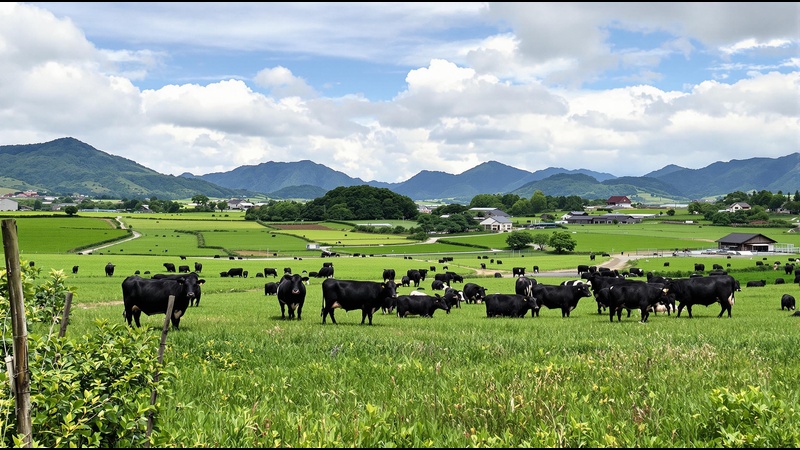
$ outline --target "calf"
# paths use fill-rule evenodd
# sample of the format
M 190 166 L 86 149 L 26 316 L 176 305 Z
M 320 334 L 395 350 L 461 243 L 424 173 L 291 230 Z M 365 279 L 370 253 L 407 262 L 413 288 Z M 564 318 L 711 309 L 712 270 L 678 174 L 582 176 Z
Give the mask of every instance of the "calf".
M 484 299 L 486 309 L 487 317 L 524 317 L 530 309 L 532 317 L 536 316 L 539 309 L 539 306 L 535 298 L 516 294 L 503 294 L 498 293 L 487 295 Z
M 160 314 L 166 314 L 168 306 L 169 297 L 174 296 L 173 310 L 170 318 L 173 329 L 178 330 L 181 318 L 197 294 L 198 287 L 206 281 L 198 278 L 197 274 L 192 273 L 173 279 L 147 279 L 136 276 L 129 276 L 122 283 L 124 310 L 123 314 L 129 327 L 132 323 L 135 319 L 136 327 L 140 327 L 140 317 L 142 312 L 147 315 Z
M 784 308 L 787 310 L 795 310 L 795 299 L 792 295 L 786 294 L 784 294 L 781 299 L 781 310 L 784 310 Z
M 334 313 L 335 308 L 341 308 L 347 311 L 358 309 L 362 309 L 362 318 L 361 325 L 368 317 L 371 326 L 374 312 L 381 307 L 385 299 L 397 297 L 395 282 L 390 281 L 381 283 L 369 281 L 343 280 L 328 278 L 322 284 L 323 304 L 321 314 L 324 325 L 329 314 L 332 322 L 336 324 Z
M 306 287 L 302 276 L 298 274 L 291 275 L 286 273 L 282 278 L 278 285 L 277 292 L 277 296 L 281 310 L 282 319 L 286 319 L 285 308 L 288 307 L 288 315 L 289 319 L 294 319 L 296 310 L 297 321 L 301 320 L 301 316 L 306 294 Z
M 444 310 L 449 314 L 451 308 L 445 300 L 438 295 L 434 296 L 422 295 L 404 295 L 396 297 L 397 313 L 397 317 L 404 318 L 413 315 L 432 318 L 435 310 L 440 309 Z

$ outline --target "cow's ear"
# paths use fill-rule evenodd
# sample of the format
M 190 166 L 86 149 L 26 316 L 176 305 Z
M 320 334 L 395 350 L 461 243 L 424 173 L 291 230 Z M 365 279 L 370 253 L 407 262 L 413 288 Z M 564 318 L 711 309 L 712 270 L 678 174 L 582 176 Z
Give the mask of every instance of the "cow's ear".
M 206 280 L 204 279 L 199 279 L 198 282 L 198 284 L 204 284 Z

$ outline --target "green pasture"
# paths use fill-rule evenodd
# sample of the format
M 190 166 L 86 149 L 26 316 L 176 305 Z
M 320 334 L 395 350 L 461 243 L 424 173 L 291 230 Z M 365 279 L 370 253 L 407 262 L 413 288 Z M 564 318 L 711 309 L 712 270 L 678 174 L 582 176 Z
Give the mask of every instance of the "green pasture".
M 38 216 L 20 217 L 15 219 L 17 231 L 18 243 L 21 252 L 28 253 L 56 253 L 73 251 L 83 245 L 125 238 L 129 235 L 127 231 L 117 228 L 111 219 L 104 219 L 77 217 L 45 217 L 40 214 Z
M 737 294 L 732 317 L 718 319 L 719 305 L 694 307 L 694 318 L 652 314 L 647 324 L 638 324 L 638 312 L 611 324 L 607 315 L 598 315 L 593 299 L 582 299 L 569 318 L 562 318 L 559 310 L 542 309 L 538 318 L 486 318 L 483 304 L 467 304 L 448 313 L 438 310 L 429 318 L 374 314 L 372 326 L 360 325 L 361 312 L 336 310 L 337 325 L 321 323 L 321 288 L 318 280 L 310 282 L 301 321 L 281 320 L 276 296 L 265 296 L 255 279 L 222 279 L 206 275 L 201 306 L 189 309 L 181 323 L 181 330 L 168 335 L 165 359 L 177 365 L 180 376 L 170 393 L 159 398 L 160 412 L 156 418 L 157 437 L 173 447 L 644 447 L 798 447 L 800 432 L 787 424 L 800 421 L 800 391 L 794 388 L 800 372 L 800 320 L 779 309 L 779 299 L 784 292 L 797 292 L 797 285 L 745 288 Z M 67 335 L 91 333 L 95 320 L 122 321 L 120 303 L 87 305 L 73 309 Z M 513 278 L 467 278 L 487 285 L 489 292 L 513 292 Z M 334 257 L 334 267 L 348 267 L 343 276 L 377 272 L 383 266 L 366 257 L 373 267 L 350 267 Z M 143 316 L 143 325 L 160 334 L 164 316 Z M 362 264 L 362 258 L 350 258 L 349 264 Z M 306 260 L 291 262 L 299 268 Z M 81 283 L 80 276 L 67 280 Z

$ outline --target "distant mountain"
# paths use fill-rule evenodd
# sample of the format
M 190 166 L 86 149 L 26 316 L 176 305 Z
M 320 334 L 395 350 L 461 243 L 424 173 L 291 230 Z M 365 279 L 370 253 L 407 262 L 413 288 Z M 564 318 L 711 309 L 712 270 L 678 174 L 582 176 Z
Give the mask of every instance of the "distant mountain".
M 156 197 L 163 200 L 173 200 L 191 197 L 198 194 L 203 194 L 209 197 L 229 197 L 239 195 L 240 191 L 213 184 L 203 180 L 161 174 L 127 159 L 100 151 L 74 138 L 62 138 L 47 143 L 0 146 L 0 181 L 6 178 L 19 181 L 2 182 L 4 186 L 19 189 L 34 187 L 38 190 L 67 195 L 82 194 L 96 197 L 104 195 L 110 198 L 135 198 Z
M 0 187 L 23 190 L 34 189 L 64 194 L 81 193 L 96 196 L 135 198 L 156 196 L 162 199 L 190 198 L 198 193 L 214 198 L 245 197 L 259 195 L 282 199 L 311 199 L 320 197 L 333 188 L 363 185 L 384 188 L 416 200 L 468 203 L 475 195 L 512 193 L 529 198 L 537 189 L 551 196 L 578 196 L 589 199 L 603 199 L 615 195 L 625 195 L 634 200 L 646 202 L 655 197 L 679 201 L 685 201 L 720 196 L 737 191 L 749 192 L 763 190 L 793 193 L 800 188 L 800 152 L 777 158 L 755 158 L 715 163 L 701 169 L 691 169 L 670 165 L 641 177 L 621 177 L 585 169 L 571 170 L 551 167 L 531 173 L 494 161 L 488 161 L 456 175 L 438 171 L 424 170 L 403 182 L 395 183 L 362 180 L 308 160 L 293 162 L 271 162 L 239 167 L 230 171 L 198 175 L 185 173 L 177 177 L 161 174 L 129 160 L 102 152 L 73 138 L 63 138 L 48 143 L 0 146 Z

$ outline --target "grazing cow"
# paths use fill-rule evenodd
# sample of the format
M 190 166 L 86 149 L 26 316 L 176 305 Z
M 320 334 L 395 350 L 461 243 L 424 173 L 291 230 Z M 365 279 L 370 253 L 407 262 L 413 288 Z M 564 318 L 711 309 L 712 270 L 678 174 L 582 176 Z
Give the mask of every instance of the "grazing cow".
M 494 274 L 494 278 L 501 278 L 503 277 L 502 273 L 499 272 L 495 272 Z
M 512 275 L 515 276 L 525 276 L 525 268 L 523 267 L 513 267 L 512 270 Z
M 791 295 L 787 294 L 783 294 L 782 298 L 781 299 L 781 310 L 785 310 L 783 309 L 786 308 L 786 310 L 795 310 L 795 298 Z
M 677 317 L 680 317 L 682 310 L 686 308 L 691 319 L 692 317 L 692 306 L 698 304 L 708 306 L 714 303 L 720 303 L 722 309 L 717 317 L 719 318 L 727 311 L 730 318 L 732 306 L 735 302 L 734 293 L 737 289 L 737 281 L 730 275 L 712 277 L 671 279 L 666 281 L 664 288 L 671 301 L 679 301 Z
M 464 301 L 463 292 L 457 290 L 453 288 L 446 288 L 445 291 L 444 296 L 442 297 L 450 308 L 455 307 L 461 309 L 461 302 Z
M 704 265 L 705 264 L 695 263 L 694 266 L 694 271 L 698 272 L 702 272 L 705 270 Z
M 115 265 L 109 262 L 105 267 L 105 272 L 106 276 L 113 276 L 115 267 Z
M 383 272 L 383 278 L 384 282 L 387 281 L 394 281 L 396 276 L 395 271 L 394 269 L 384 269 Z
M 764 280 L 755 280 L 751 281 L 747 281 L 746 287 L 762 287 L 766 286 L 766 281 Z
M 283 268 L 283 273 L 286 274 L 290 274 L 292 273 L 292 269 L 290 267 L 287 267 Z
M 228 272 L 226 271 L 222 271 L 224 272 L 220 272 L 220 277 L 228 277 Z
M 76 265 L 72 267 L 72 272 L 73 274 L 77 274 L 78 272 L 79 267 L 80 266 Z
M 178 272 L 181 273 L 188 273 L 191 271 L 190 266 L 186 265 L 180 265 L 178 268 Z
M 422 278 L 422 276 L 419 270 L 410 269 L 407 271 L 407 275 L 413 283 L 415 287 L 419 287 L 420 282 Z
M 775 284 L 785 284 L 785 282 L 784 278 L 779 277 L 775 279 Z
M 334 277 L 334 268 L 333 266 L 329 266 L 327 267 L 323 267 L 318 271 L 317 276 L 317 277 L 322 278 L 330 278 Z
M 715 264 L 712 265 L 712 269 L 715 270 L 724 270 L 723 266 L 715 263 Z
M 785 275 L 791 275 L 794 269 L 794 264 L 787 263 L 784 267 Z
M 401 277 L 401 286 L 404 287 L 410 287 L 411 283 L 410 277 L 406 275 Z
M 202 263 L 196 262 L 194 264 L 194 271 L 198 273 L 199 275 L 202 271 Z
M 486 264 L 484 263 L 480 263 L 480 265 L 481 269 L 485 270 L 486 268 Z
M 534 265 L 533 268 L 533 270 L 534 274 L 538 274 L 540 269 L 538 265 Z
M 583 274 L 581 273 L 589 272 L 589 266 L 587 265 L 578 265 L 577 267 L 577 271 L 578 275 Z
M 271 275 L 275 278 L 277 278 L 278 274 L 277 273 L 277 269 L 273 268 L 264 268 L 264 276 L 266 277 Z
M 404 295 L 396 297 L 396 313 L 398 318 L 404 318 L 410 315 L 432 318 L 435 310 L 440 309 L 445 310 L 449 315 L 451 307 L 442 297 L 437 294 L 436 296 L 422 295 Z
M 329 314 L 332 322 L 336 324 L 334 313 L 335 308 L 341 308 L 347 311 L 362 309 L 362 326 L 368 317 L 371 326 L 373 313 L 381 307 L 385 299 L 397 297 L 395 282 L 388 281 L 383 283 L 368 281 L 342 280 L 331 278 L 322 281 L 323 304 L 321 314 L 324 325 Z
M 544 306 L 550 309 L 561 309 L 562 313 L 562 318 L 566 317 L 570 317 L 570 312 L 576 308 L 580 299 L 584 297 L 592 297 L 588 284 L 578 284 L 571 286 L 564 286 L 535 284 L 532 289 L 532 293 L 540 307 Z M 539 315 L 537 310 L 536 315 Z
M 454 279 L 453 273 L 450 273 L 447 272 L 443 273 L 439 273 L 435 274 L 434 280 L 441 281 L 449 287 L 450 286 L 450 282 Z
M 538 283 L 535 279 L 528 277 L 518 277 L 515 282 L 515 294 L 524 296 L 529 297 L 533 297 L 532 291 L 532 287 Z
M 236 277 L 234 276 L 242 277 L 244 276 L 244 272 L 243 268 L 230 268 L 227 273 L 229 278 L 230 277 Z
M 614 285 L 603 289 L 604 293 L 599 295 L 606 299 L 609 310 L 610 321 L 613 322 L 614 315 L 616 314 L 619 322 L 621 319 L 621 312 L 623 308 L 630 310 L 638 308 L 641 313 L 641 317 L 640 322 L 645 323 L 648 319 L 650 313 L 649 309 L 660 303 L 663 304 L 667 302 L 667 297 L 662 286 L 640 281 L 636 281 L 629 283 Z
M 425 281 L 429 270 L 421 268 L 417 270 L 419 271 L 421 277 L 421 281 Z
M 196 273 L 191 273 L 172 279 L 168 278 L 158 279 L 147 279 L 136 276 L 129 276 L 122 283 L 124 310 L 123 314 L 129 327 L 135 321 L 137 327 L 141 327 L 140 320 L 141 312 L 147 315 L 166 314 L 170 295 L 175 297 L 172 314 L 170 318 L 173 329 L 178 330 L 181 318 L 185 313 L 188 307 L 197 295 L 199 286 L 204 284 L 205 280 L 199 279 Z
M 266 282 L 264 288 L 264 294 L 267 295 L 276 295 L 278 291 L 278 283 L 276 282 Z
M 525 316 L 530 309 L 533 318 L 539 310 L 539 306 L 535 298 L 516 294 L 503 294 L 497 293 L 487 295 L 484 299 L 487 317 L 511 317 L 520 318 Z
M 472 303 L 477 304 L 481 303 L 486 296 L 486 288 L 475 283 L 466 283 L 463 288 L 463 296 L 467 303 Z
M 168 273 L 175 273 L 176 271 L 175 265 L 172 263 L 163 263 L 163 265 Z
M 293 319 L 296 311 L 297 321 L 301 320 L 301 316 L 306 294 L 306 288 L 301 275 L 297 274 L 291 275 L 285 274 L 278 285 L 277 292 L 277 296 L 281 309 L 282 319 L 286 319 L 285 308 L 288 307 L 288 315 L 289 319 Z
M 151 279 L 165 279 L 178 280 L 185 277 L 185 275 L 179 274 L 168 275 L 166 274 L 156 274 L 151 277 Z M 193 302 L 191 301 L 189 302 L 189 306 L 199 306 L 202 294 L 201 289 L 201 284 L 197 285 L 196 291 Z
M 445 286 L 444 282 L 438 279 L 437 279 L 432 282 L 431 286 L 432 290 L 444 290 Z

